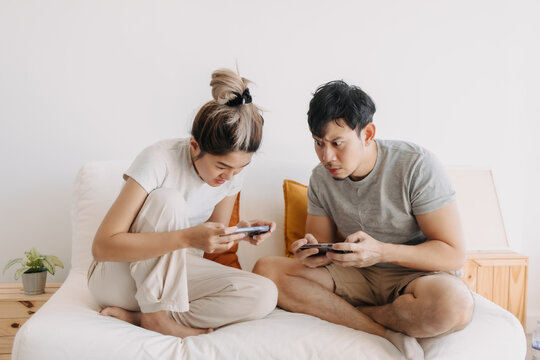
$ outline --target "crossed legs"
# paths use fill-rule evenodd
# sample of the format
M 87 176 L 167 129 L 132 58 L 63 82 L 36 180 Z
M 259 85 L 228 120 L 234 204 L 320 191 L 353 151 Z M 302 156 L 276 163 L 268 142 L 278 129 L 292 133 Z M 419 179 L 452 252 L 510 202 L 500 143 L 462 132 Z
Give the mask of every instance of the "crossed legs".
M 269 257 L 258 260 L 252 272 L 271 278 L 278 287 L 278 305 L 285 310 L 309 314 L 331 322 L 387 338 L 393 344 L 409 359 L 423 359 L 423 351 L 414 337 L 431 337 L 463 328 L 470 321 L 473 306 L 472 297 L 463 283 L 458 279 L 445 274 L 421 277 L 411 282 L 406 288 L 404 294 L 388 305 L 356 308 L 334 293 L 335 283 L 326 268 L 307 268 L 297 260 L 281 257 Z

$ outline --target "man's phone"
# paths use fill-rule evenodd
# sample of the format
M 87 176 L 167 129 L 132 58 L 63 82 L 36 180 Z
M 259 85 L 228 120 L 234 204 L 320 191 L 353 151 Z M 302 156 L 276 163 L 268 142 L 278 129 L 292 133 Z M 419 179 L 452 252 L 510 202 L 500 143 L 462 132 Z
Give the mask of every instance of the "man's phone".
M 315 244 L 306 244 L 300 247 L 300 250 L 305 250 L 309 249 L 316 248 L 320 251 L 319 252 L 310 256 L 319 256 L 324 255 L 328 252 L 338 253 L 341 254 L 352 253 L 352 251 L 344 250 L 336 250 L 332 248 L 333 243 L 317 243 Z
M 249 227 L 239 228 L 234 232 L 232 234 L 243 233 L 247 233 L 250 237 L 264 233 L 268 232 L 270 230 L 270 226 L 268 225 L 265 225 L 261 226 L 257 226 Z M 223 236 L 232 235 L 230 234 L 226 234 L 228 235 L 221 235 Z

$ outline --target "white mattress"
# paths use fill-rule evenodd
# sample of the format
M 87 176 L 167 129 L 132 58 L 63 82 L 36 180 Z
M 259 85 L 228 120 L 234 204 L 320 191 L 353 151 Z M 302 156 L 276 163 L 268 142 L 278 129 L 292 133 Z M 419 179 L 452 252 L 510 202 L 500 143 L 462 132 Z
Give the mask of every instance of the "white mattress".
M 308 315 L 291 313 L 277 309 L 264 319 L 235 324 L 217 330 L 210 334 L 182 339 L 158 334 L 116 319 L 99 315 L 98 308 L 86 286 L 86 274 L 81 271 L 72 271 L 64 284 L 58 291 L 19 331 L 16 337 L 13 350 L 13 360 L 55 359 L 265 359 L 404 359 L 394 346 L 385 339 L 324 321 Z M 438 338 L 420 340 L 428 359 L 455 360 L 481 359 L 499 360 L 525 359 L 526 343 L 522 326 L 512 314 L 476 294 L 476 307 L 472 323 L 464 330 Z
M 86 271 L 91 261 L 91 242 L 98 226 L 122 186 L 122 172 L 128 164 L 123 162 L 86 163 L 77 176 L 74 188 L 72 219 L 73 229 L 72 270 L 63 285 L 42 308 L 25 323 L 18 332 L 14 342 L 13 360 L 108 359 L 279 359 L 350 359 L 365 360 L 405 359 L 394 346 L 385 339 L 324 321 L 311 316 L 291 313 L 277 309 L 264 319 L 235 324 L 217 330 L 210 334 L 182 339 L 149 331 L 116 319 L 99 315 L 98 308 L 86 285 Z M 526 341 L 522 326 L 512 314 L 476 294 L 476 306 L 472 322 L 466 329 L 443 337 L 421 340 L 427 359 L 450 360 L 488 359 L 493 360 L 523 360 L 526 353 Z M 248 199 L 242 201 L 258 201 Z

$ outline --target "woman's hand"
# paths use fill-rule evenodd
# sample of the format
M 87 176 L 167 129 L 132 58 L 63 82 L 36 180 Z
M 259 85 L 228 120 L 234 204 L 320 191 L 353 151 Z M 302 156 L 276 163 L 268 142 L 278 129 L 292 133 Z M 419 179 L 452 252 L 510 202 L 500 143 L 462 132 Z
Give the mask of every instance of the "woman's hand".
M 291 250 L 293 251 L 295 258 L 299 259 L 305 267 L 314 268 L 324 266 L 330 263 L 331 261 L 327 256 L 323 255 L 317 255 L 320 249 L 314 248 L 304 250 L 300 250 L 300 247 L 306 244 L 317 244 L 318 242 L 315 237 L 311 234 L 306 234 L 305 238 L 297 240 L 291 244 Z
M 267 225 L 269 226 L 270 230 L 267 232 L 250 237 L 249 234 L 245 233 L 242 235 L 245 236 L 241 239 L 248 241 L 253 245 L 258 245 L 266 239 L 271 236 L 271 233 L 275 230 L 276 226 L 276 222 L 261 219 L 249 220 L 251 221 L 242 220 L 237 224 L 237 228 L 244 227 L 262 226 Z
M 232 234 L 237 228 L 236 226 L 230 227 L 226 227 L 223 224 L 214 222 L 206 222 L 199 225 L 187 229 L 187 236 L 189 247 L 200 249 L 208 253 L 216 253 L 223 252 L 231 248 L 235 242 L 241 240 L 246 234 Z

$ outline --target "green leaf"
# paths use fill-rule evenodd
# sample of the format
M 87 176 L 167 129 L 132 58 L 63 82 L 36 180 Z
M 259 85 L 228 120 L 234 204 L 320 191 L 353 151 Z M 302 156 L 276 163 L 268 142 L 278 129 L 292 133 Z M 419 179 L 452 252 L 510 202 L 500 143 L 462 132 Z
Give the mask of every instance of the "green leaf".
M 53 255 L 47 255 L 46 254 L 45 259 L 55 266 L 57 266 L 63 268 L 64 268 L 64 266 L 62 262 L 61 262 L 59 258 Z
M 40 253 L 34 248 L 32 248 L 29 253 L 30 253 L 29 259 L 31 259 L 33 261 L 38 258 L 40 257 Z
M 23 267 L 17 270 L 15 274 L 15 280 L 18 280 L 23 273 L 28 270 L 29 270 L 29 267 L 25 267 L 27 266 Z
M 48 261 L 47 257 L 45 257 L 42 262 L 44 266 L 47 270 L 48 271 L 53 275 L 55 274 L 55 267 L 52 263 Z
M 4 268 L 3 271 L 4 274 L 6 270 L 15 264 L 20 263 L 18 264 L 22 264 L 22 258 L 18 258 L 14 259 L 11 259 Z

